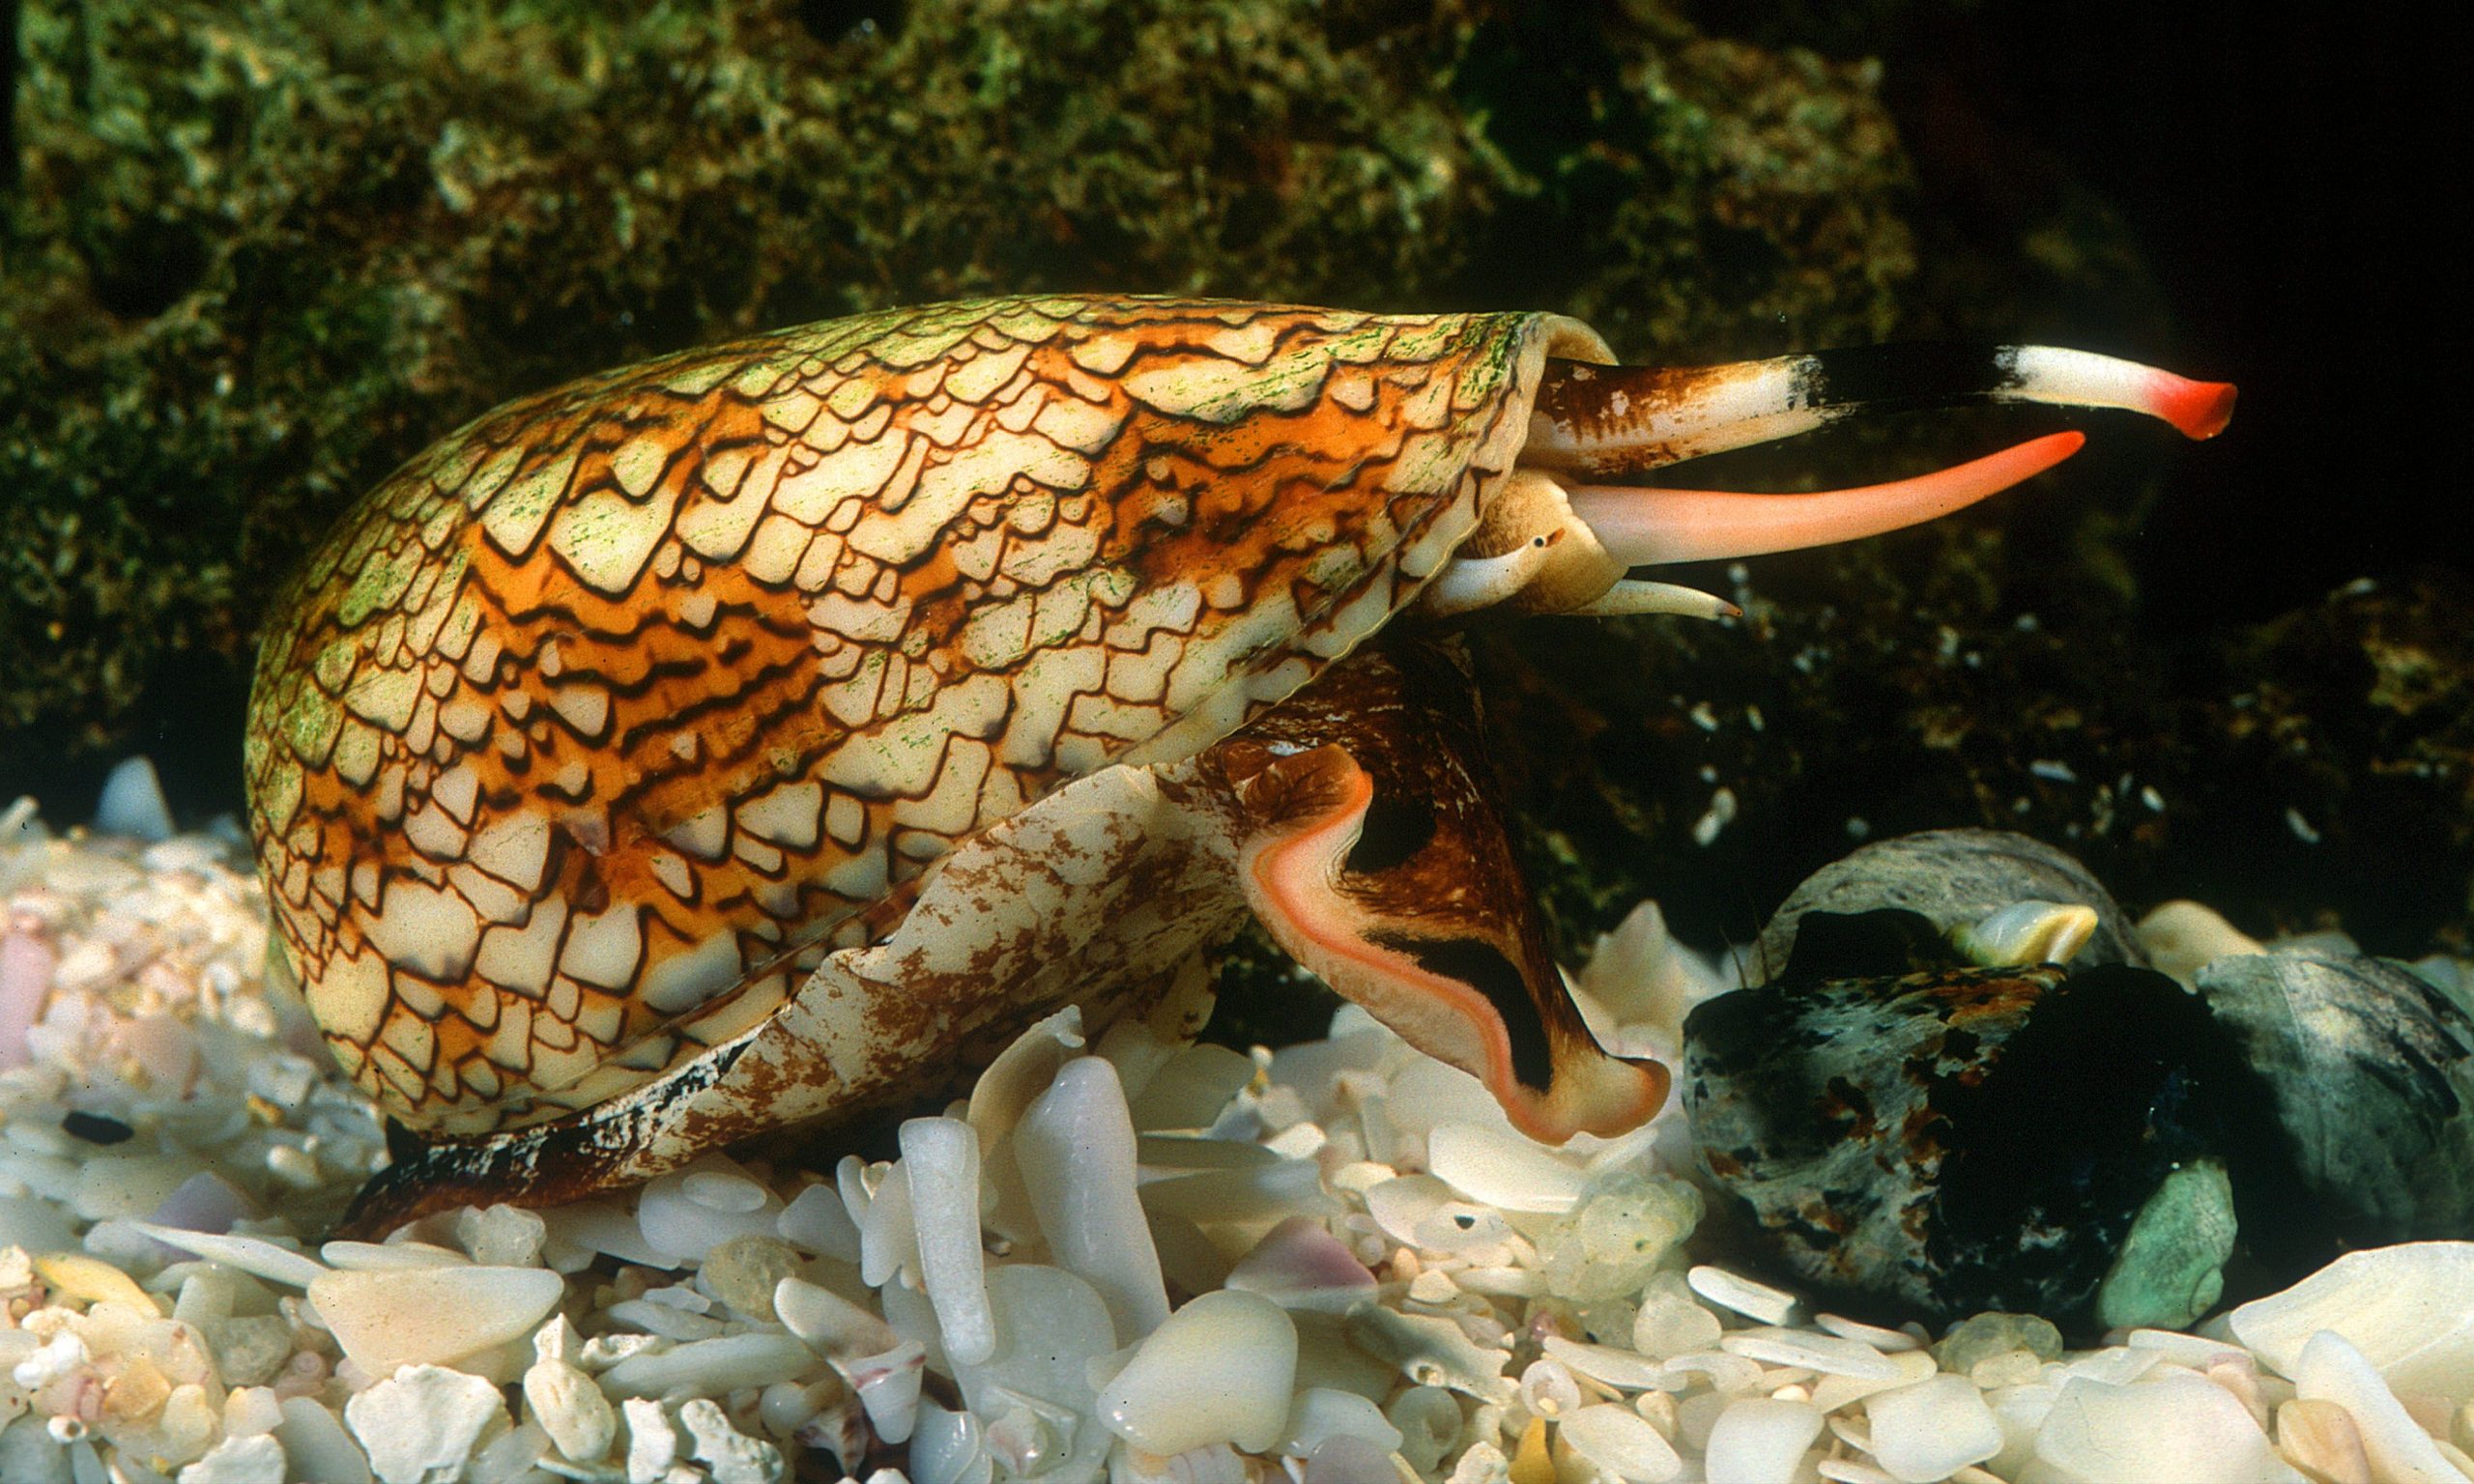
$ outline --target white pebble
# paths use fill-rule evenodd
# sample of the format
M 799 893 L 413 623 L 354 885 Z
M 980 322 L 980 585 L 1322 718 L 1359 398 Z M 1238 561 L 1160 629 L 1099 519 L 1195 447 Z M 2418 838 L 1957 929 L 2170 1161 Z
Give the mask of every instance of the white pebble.
M 27 1392 L 38 1392 L 86 1367 L 91 1361 L 92 1356 L 82 1336 L 74 1329 L 63 1328 L 43 1342 L 15 1362 L 10 1374 L 17 1386 Z
M 1932 1353 L 1918 1349 L 1900 1352 L 1889 1357 L 1897 1373 L 1884 1379 L 1856 1379 L 1844 1376 L 1821 1376 L 1813 1386 L 1810 1399 L 1815 1406 L 1827 1413 L 1877 1394 L 1920 1383 L 1936 1375 L 1939 1367 Z
M 1627 1408 L 1609 1404 L 1597 1404 L 1579 1409 L 1559 1422 L 1559 1436 L 1585 1461 L 1631 1484 L 1659 1484 L 1680 1474 L 1683 1466 L 1672 1443 L 1648 1421 Z
M 1527 1370 L 1521 1370 L 1521 1390 L 1515 1394 L 1533 1417 L 1558 1417 L 1581 1407 L 1581 1384 L 1571 1376 L 1571 1368 L 1550 1356 L 1544 1360 L 1532 1360 Z
M 899 1338 L 915 1342 L 921 1346 L 931 1368 L 945 1369 L 941 1335 L 937 1328 L 934 1307 L 923 1293 L 907 1284 L 896 1283 L 886 1287 L 877 1296 L 887 1324 Z
M 1042 1264 L 1017 1262 L 987 1272 L 987 1300 L 997 1318 L 997 1350 L 983 1360 L 955 1365 L 953 1377 L 963 1390 L 963 1404 L 991 1419 L 1027 1396 L 1075 1415 L 1091 1410 L 1091 1363 L 1116 1354 L 1116 1330 L 1097 1290 L 1075 1273 Z
M 776 1382 L 764 1387 L 760 1394 L 757 1416 L 766 1432 L 777 1438 L 789 1438 L 828 1409 L 849 1400 L 850 1395 L 848 1385 L 836 1373 L 803 1384 L 791 1382 Z
M 1306 1159 L 1313 1157 L 1332 1142 L 1329 1133 L 1316 1124 L 1302 1122 L 1290 1126 L 1264 1143 L 1264 1147 L 1284 1159 Z
M 985 1361 L 997 1343 L 987 1294 L 979 1208 L 981 1191 L 978 1136 L 968 1124 L 957 1119 L 922 1118 L 905 1121 L 898 1135 L 909 1185 L 921 1281 L 935 1311 L 947 1357 L 957 1365 Z
M 1374 1306 L 1352 1316 L 1346 1327 L 1347 1338 L 1361 1351 L 1393 1364 L 1413 1382 L 1424 1385 L 1442 1385 L 1487 1402 L 1506 1405 L 1512 1400 L 1517 1384 L 1503 1374 L 1510 1356 L 1504 1345 L 1479 1343 L 1461 1324 L 1444 1316 L 1401 1313 L 1386 1306 Z
M 2078 1377 L 2066 1382 L 2034 1434 L 2034 1456 L 2064 1480 L 2105 1484 L 2246 1484 L 2260 1479 L 2293 1479 L 2248 1410 L 2228 1391 L 2195 1374 L 2175 1371 L 2145 1382 L 2120 1385 Z
M 466 1484 L 542 1484 L 539 1466 L 551 1453 L 548 1436 L 537 1424 L 528 1421 L 496 1436 L 475 1453 L 465 1476 Z
M 1428 1172 L 1470 1199 L 1510 1213 L 1559 1214 L 1571 1211 L 1579 1202 L 1585 1180 L 1584 1172 L 1556 1154 L 1515 1133 L 1474 1124 L 1445 1123 L 1430 1129 Z
M 723 1393 L 738 1388 L 791 1379 L 814 1367 L 814 1354 L 794 1336 L 778 1332 L 757 1331 L 686 1343 L 659 1353 L 643 1352 L 619 1360 L 599 1377 L 603 1390 L 622 1396 L 666 1396 L 676 1394 Z
M 400 1365 L 446 1362 L 527 1335 L 558 1305 L 565 1288 L 560 1275 L 541 1269 L 460 1267 L 325 1273 L 308 1285 L 308 1298 L 348 1356 L 369 1375 L 388 1375 Z
M 680 1189 L 685 1198 L 715 1212 L 727 1214 L 746 1214 L 763 1209 L 769 1194 L 762 1184 L 742 1174 L 708 1168 L 692 1168 L 681 1173 Z
M 784 1240 L 806 1250 L 856 1264 L 860 1258 L 859 1233 L 837 1190 L 831 1184 L 815 1184 L 802 1190 L 777 1216 L 776 1231 Z
M 1806 1450 L 1823 1430 L 1823 1413 L 1805 1402 L 1748 1396 L 1732 1401 L 1718 1414 L 1708 1439 L 1705 1469 L 1709 1478 L 1735 1484 L 1786 1484 L 1797 1475 Z
M 230 1436 L 252 1436 L 271 1433 L 282 1420 L 279 1399 L 270 1386 L 259 1385 L 238 1385 L 227 1391 L 224 1403 L 224 1430 Z
M 983 1175 L 992 1194 L 982 1217 L 987 1228 L 1009 1241 L 1019 1241 L 1036 1239 L 1037 1229 L 1022 1176 L 1012 1155 L 1012 1133 L 1028 1105 L 1050 1085 L 1062 1063 L 1085 1048 L 1079 1007 L 1069 1006 L 1028 1028 L 1001 1052 L 973 1084 L 964 1115 L 979 1136 L 985 1162 Z M 1118 1029 L 1132 1034 L 1132 1017 L 1125 1018 Z
M 2030 1376 L 2044 1375 L 2057 1384 L 2070 1379 L 2081 1378 L 2117 1385 L 2126 1385 L 2146 1376 L 2163 1361 L 2164 1356 L 2157 1351 L 2120 1347 L 2110 1347 L 2102 1350 L 2077 1354 L 2059 1364 L 2049 1374 L 2043 1372 L 2040 1363 L 2023 1366 Z M 2011 1356 L 2033 1356 L 2029 1351 L 2013 1351 Z
M 1374 1299 L 1378 1284 L 1373 1274 L 1319 1219 L 1293 1215 L 1273 1228 L 1226 1274 L 1225 1287 L 1261 1294 L 1285 1308 L 1342 1314 Z
M 2128 1349 L 2156 1351 L 2170 1361 L 2204 1372 L 2210 1365 L 2230 1360 L 2256 1365 L 2256 1360 L 2244 1348 L 2229 1341 L 2209 1339 L 2177 1331 L 2142 1328 L 2130 1331 L 2123 1339 Z
M 302 1289 L 331 1270 L 298 1251 L 260 1238 L 188 1231 L 141 1221 L 129 1223 L 132 1228 L 165 1244 L 277 1283 Z
M 675 1262 L 698 1262 L 719 1242 L 740 1235 L 774 1235 L 779 1199 L 734 1162 L 720 1155 L 706 1155 L 688 1166 L 658 1178 L 646 1186 L 637 1205 L 637 1220 L 645 1243 Z
M 1218 1044 L 1196 1043 L 1180 1049 L 1153 1075 L 1128 1113 L 1132 1126 L 1147 1130 L 1209 1127 L 1231 1098 L 1251 1080 L 1255 1070 L 1251 1059 L 1242 1053 Z
M 315 1157 L 303 1150 L 288 1144 L 274 1144 L 267 1150 L 264 1162 L 269 1172 L 285 1184 L 295 1189 L 309 1190 L 320 1188 L 326 1178 Z
M 1720 1350 L 1769 1365 L 1804 1368 L 1826 1375 L 1843 1376 L 1859 1380 L 1895 1380 L 1900 1368 L 1886 1356 L 1863 1342 L 1833 1335 L 1776 1327 L 1766 1327 L 1726 1333 L 1719 1341 Z
M 1047 1265 L 1010 1264 L 990 1271 L 988 1290 L 999 1343 L 985 1362 L 955 1365 L 955 1377 L 966 1406 L 989 1422 L 987 1441 L 990 1453 L 1016 1478 L 1063 1470 L 1065 1477 L 1081 1477 L 1101 1468 L 1113 1438 L 1103 1427 L 1059 1420 L 1089 1416 L 1096 1391 L 1091 1369 L 1117 1354 L 1112 1321 L 1098 1292 L 1080 1276 Z M 1038 1409 L 1038 1414 L 1011 1415 L 1026 1406 Z
M 1394 1398 L 1384 1414 L 1403 1436 L 1396 1449 L 1423 1477 L 1434 1474 L 1443 1457 L 1458 1442 L 1464 1423 L 1459 1403 L 1444 1388 L 1431 1385 L 1412 1385 Z
M 1448 1305 L 1461 1291 L 1453 1274 L 1439 1269 L 1430 1269 L 1418 1273 L 1408 1286 L 1407 1297 L 1414 1303 L 1442 1307 Z
M 146 1213 L 146 1219 L 185 1229 L 227 1233 L 238 1220 L 259 1214 L 258 1205 L 251 1197 L 213 1171 L 201 1171 L 171 1192 L 158 1207 Z M 305 1149 L 296 1153 L 315 1170 L 316 1166 Z
M 155 1156 L 103 1155 L 82 1159 L 72 1205 L 77 1214 L 91 1221 L 115 1217 L 131 1218 L 149 1215 L 174 1192 L 201 1171 L 195 1158 L 182 1155 Z
M 273 1431 L 297 1477 L 328 1484 L 371 1484 L 372 1477 L 365 1452 L 328 1407 L 309 1397 L 285 1397 L 280 1404 L 282 1419 Z
M 1541 1339 L 1542 1353 L 1578 1373 L 1614 1387 L 1626 1390 L 1642 1390 L 1674 1387 L 1682 1384 L 1662 1363 L 1632 1352 L 1572 1340 L 1550 1334 Z
M 615 1441 L 618 1418 L 608 1400 L 593 1380 L 566 1360 L 553 1358 L 536 1361 L 523 1376 L 523 1390 L 528 1408 L 561 1454 L 573 1463 L 588 1464 L 599 1460 Z
M 2293 1378 L 2299 1399 L 2331 1401 L 2352 1415 L 2374 1476 L 2385 1484 L 2468 1484 L 2467 1476 L 2449 1461 L 2402 1406 L 2370 1361 L 2343 1334 L 2326 1329 L 2306 1342 Z
M 1145 1452 L 1172 1455 L 1224 1441 L 1257 1454 L 1277 1444 L 1286 1420 L 1298 1356 L 1297 1330 L 1284 1310 L 1258 1295 L 1223 1290 L 1199 1296 L 1176 1311 L 1144 1340 L 1122 1371 L 1099 1394 L 1096 1413 L 1104 1425 Z
M 658 1402 L 630 1397 L 621 1403 L 629 1437 L 625 1461 L 627 1484 L 664 1484 L 679 1452 L 676 1433 Z
M 1798 1300 L 1792 1294 L 1753 1281 L 1714 1266 L 1701 1265 L 1688 1269 L 1685 1280 L 1692 1290 L 1708 1300 L 1769 1325 L 1784 1326 L 1792 1321 Z
M 73 1249 L 78 1244 L 75 1227 L 69 1216 L 54 1203 L 37 1195 L 0 1195 L 0 1247 L 14 1246 L 35 1253 Z
M 1326 1386 L 1309 1386 L 1297 1392 L 1276 1451 L 1285 1456 L 1302 1457 L 1311 1455 L 1330 1437 L 1350 1436 L 1371 1442 L 1385 1455 L 1401 1447 L 1403 1435 L 1371 1400 L 1356 1393 Z
M 150 842 L 167 842 L 174 834 L 174 823 L 157 773 L 150 759 L 141 756 L 124 759 L 108 774 L 101 793 L 92 827 L 98 835 L 128 837 Z
M 1632 1336 L 1634 1349 L 1642 1355 L 1660 1359 L 1711 1350 L 1716 1346 L 1723 1330 L 1719 1318 L 1681 1292 L 1662 1291 L 1653 1286 L 1636 1314 Z
M 638 1301 L 673 1310 L 706 1316 L 713 1311 L 715 1299 L 689 1284 L 672 1283 L 646 1289 Z M 701 1275 L 709 1279 L 709 1272 Z
M 1388 1179 L 1364 1189 L 1363 1198 L 1368 1214 L 1379 1230 L 1395 1243 L 1415 1246 L 1420 1225 L 1453 1200 L 1453 1187 L 1432 1175 L 1417 1174 Z
M 1999 1453 L 2004 1441 L 1999 1424 L 1978 1389 L 1965 1378 L 1942 1373 L 1916 1384 L 1878 1394 L 1864 1400 L 1874 1456 L 1886 1471 L 1904 1484 L 1925 1484 L 1947 1477 L 1964 1466 L 1982 1463 Z
M 784 1461 L 778 1448 L 768 1442 L 751 1439 L 735 1430 L 718 1405 L 709 1399 L 699 1398 L 686 1402 L 679 1411 L 679 1420 L 693 1440 L 692 1458 L 707 1466 L 711 1484 L 775 1484 L 783 1475 Z
M 884 1354 L 854 1358 L 838 1366 L 854 1390 L 878 1440 L 888 1443 L 900 1443 L 908 1440 L 916 1420 L 924 1376 L 924 1350 L 918 1341 L 906 1339 Z
M 893 1347 L 898 1337 L 881 1317 L 826 1288 L 793 1275 L 778 1280 L 773 1298 L 777 1319 L 803 1342 L 829 1358 L 882 1352 Z
M 425 1484 L 460 1476 L 480 1435 L 493 1421 L 503 1423 L 506 1416 L 497 1386 L 480 1378 L 430 1364 L 405 1367 L 348 1399 L 345 1405 L 346 1423 L 362 1444 L 379 1484 Z
M 645 1238 L 638 1216 L 615 1198 L 596 1198 L 553 1208 L 542 1213 L 548 1230 L 548 1241 L 615 1257 L 624 1263 L 659 1269 L 683 1267 L 681 1260 L 655 1248 Z
M 714 1338 L 724 1333 L 725 1326 L 722 1320 L 647 1298 L 613 1302 L 602 1312 L 609 1321 L 674 1341 L 694 1342 Z
M 856 1213 L 861 1244 L 860 1274 L 863 1284 L 879 1289 L 894 1281 L 899 1272 L 915 1265 L 917 1229 L 910 1211 L 908 1171 L 897 1162 L 889 1167 L 865 1208 Z
M 1169 1313 L 1158 1254 L 1136 1186 L 1135 1130 L 1114 1068 L 1104 1059 L 1083 1056 L 1061 1067 L 1050 1088 L 1030 1105 L 1015 1129 L 1012 1146 L 1040 1227 L 1059 1266 L 1090 1282 L 1109 1308 L 1121 1343 L 1132 1343 L 1151 1333 Z
M 1861 1341 L 1885 1354 L 1893 1355 L 1918 1350 L 1923 1342 L 1913 1334 L 1867 1324 L 1831 1313 L 1823 1313 L 1815 1316 L 1815 1324 L 1820 1329 L 1838 1336 Z
M 425 1269 L 472 1267 L 472 1261 L 464 1253 L 430 1243 L 409 1241 L 391 1243 L 379 1243 L 336 1239 L 322 1244 L 318 1257 L 334 1270 L 353 1271 L 387 1271 Z
M 621 1361 L 645 1354 L 658 1353 L 668 1347 L 668 1342 L 648 1334 L 619 1332 L 593 1336 L 586 1340 L 574 1356 L 574 1362 L 590 1373 L 597 1374 Z
M 546 1221 L 537 1212 L 497 1203 L 484 1209 L 464 1208 L 455 1218 L 455 1238 L 473 1261 L 483 1266 L 527 1267 L 536 1265 L 547 1235 Z
M 984 1446 L 984 1430 L 978 1417 L 968 1412 L 954 1413 L 932 1401 L 923 1401 L 910 1443 L 908 1474 L 914 1484 L 982 1484 L 992 1475 L 993 1466 Z
M 0 931 L 0 1070 L 24 1066 L 32 1056 L 27 1043 L 28 1033 L 39 1023 L 54 986 L 58 960 L 52 945 L 32 931 Z
M 285 1484 L 286 1458 L 278 1441 L 270 1435 L 225 1438 L 199 1459 L 182 1468 L 176 1476 L 177 1484 Z
M 2353 1345 L 2397 1391 L 2444 1395 L 2459 1403 L 2474 1399 L 2474 1241 L 2425 1241 L 2349 1252 L 2289 1289 L 2237 1307 L 2225 1322 L 2233 1337 L 2280 1374 L 2295 1380 L 2305 1346 L 2322 1329 L 2335 1331 Z
M 1469 1445 L 1447 1477 L 1446 1484 L 1501 1484 L 1510 1477 L 1509 1461 L 1500 1448 L 1492 1442 L 1482 1440 Z
M 1399 1475 L 1388 1453 L 1376 1444 L 1353 1434 L 1338 1434 L 1325 1440 L 1304 1461 L 1301 1484 L 1399 1484 Z M 1247 1475 L 1241 1470 L 1234 1484 L 1244 1484 Z

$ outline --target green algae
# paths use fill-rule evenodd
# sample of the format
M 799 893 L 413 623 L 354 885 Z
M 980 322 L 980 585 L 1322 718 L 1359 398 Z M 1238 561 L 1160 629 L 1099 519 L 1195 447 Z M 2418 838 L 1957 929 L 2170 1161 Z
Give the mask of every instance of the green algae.
M 819 6 L 592 8 L 317 0 L 279 5 L 43 1 L 24 8 L 15 118 L 19 172 L 0 227 L 0 475 L 14 528 L 0 554 L 0 774 L 76 750 L 126 749 L 201 688 L 234 713 L 264 605 L 311 539 L 354 496 L 440 434 L 502 400 L 594 369 L 776 326 L 984 291 L 1146 290 L 1301 300 L 1374 309 L 1554 307 L 1588 316 L 1631 354 L 1878 338 L 1914 267 L 1900 195 L 1908 171 L 1870 66 L 1709 37 L 1658 5 L 1508 13 L 1474 4 L 1137 3 L 911 4 L 888 31 L 825 20 Z

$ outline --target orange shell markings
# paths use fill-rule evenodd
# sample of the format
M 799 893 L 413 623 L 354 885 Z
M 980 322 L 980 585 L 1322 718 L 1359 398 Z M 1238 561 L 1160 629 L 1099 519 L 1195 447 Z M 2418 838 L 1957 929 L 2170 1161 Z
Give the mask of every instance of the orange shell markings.
M 421 1131 L 459 1134 L 533 1124 L 596 1104 L 763 1020 L 825 951 L 881 933 L 929 862 L 1062 782 L 1114 762 L 1188 756 L 1280 700 L 1379 626 L 1469 531 L 1485 488 L 1511 467 L 1549 338 L 1596 337 L 1546 315 L 1390 317 L 1225 301 L 1021 298 L 906 309 L 802 328 L 599 376 L 493 411 L 411 462 L 350 511 L 274 611 L 251 695 L 247 753 L 253 832 L 285 948 L 341 1065 L 393 1117 Z

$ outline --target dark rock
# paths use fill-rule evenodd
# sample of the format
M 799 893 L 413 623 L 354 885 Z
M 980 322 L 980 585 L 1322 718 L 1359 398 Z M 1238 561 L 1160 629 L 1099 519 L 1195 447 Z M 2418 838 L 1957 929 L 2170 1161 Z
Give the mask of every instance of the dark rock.
M 2220 956 L 2198 970 L 2195 989 L 2140 966 L 2133 931 L 2102 886 L 2073 858 L 2020 837 L 1986 831 L 1938 831 L 1866 846 L 1818 871 L 1793 892 L 1762 935 L 1754 965 L 1780 964 L 1766 984 L 1705 1001 L 1685 1021 L 1683 1094 L 1705 1178 L 1739 1254 L 1862 1310 L 1941 1320 L 1986 1308 L 2040 1313 L 2082 1334 L 2121 1325 L 2188 1325 L 2219 1301 L 2293 1282 L 2354 1246 L 2474 1237 L 2474 1005 L 2400 964 L 2361 955 L 2302 951 Z M 2093 907 L 2100 925 L 2072 966 L 1980 967 L 1965 928 L 2022 898 Z
M 1808 876 L 1772 915 L 1752 951 L 1750 978 L 1781 977 L 1797 949 L 1798 931 L 1808 913 L 1856 914 L 1892 907 L 1919 914 L 1943 935 L 2013 903 L 2033 900 L 2088 906 L 2099 915 L 2095 931 L 2072 961 L 2079 964 L 2144 963 L 2128 918 L 2097 880 L 2071 856 L 2028 837 L 2004 831 L 1958 829 L 1921 832 L 1866 845 Z M 1853 971 L 1839 971 L 1827 977 L 1853 977 Z
M 2276 1118 L 2289 1138 L 2305 1206 L 2315 1209 L 2309 1230 L 2282 1233 L 2286 1268 L 2314 1266 L 2331 1241 L 2345 1247 L 2474 1237 L 2474 1016 L 2400 964 L 2361 956 L 2284 952 L 2215 958 L 2199 972 L 2199 991 L 2264 1081 Z
M 2082 1333 L 2097 1327 L 2097 1298 L 2138 1215 L 2178 1167 L 2211 1157 L 2226 1161 L 2240 1187 L 2273 1184 L 2278 1152 L 2257 1135 L 2259 1090 L 2198 998 L 2162 975 L 2119 963 L 2083 969 L 1950 967 L 1905 977 L 1764 985 L 1717 996 L 1687 1019 L 1683 1095 L 1704 1171 L 1743 1250 L 1845 1306 L 1888 1317 L 1947 1321 L 1991 1308 L 2039 1313 Z

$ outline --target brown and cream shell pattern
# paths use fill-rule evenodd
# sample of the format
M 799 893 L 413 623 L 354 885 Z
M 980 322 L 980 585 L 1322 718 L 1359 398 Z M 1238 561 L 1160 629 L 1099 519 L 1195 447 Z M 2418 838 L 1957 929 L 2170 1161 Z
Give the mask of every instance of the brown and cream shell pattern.
M 478 421 L 393 476 L 325 547 L 264 645 L 248 755 L 256 825 L 285 943 L 335 1055 L 389 1115 L 417 1127 L 472 1132 L 590 1106 L 769 1014 L 823 941 L 951 846 L 1070 777 L 1129 756 L 1172 757 L 1234 729 L 1366 637 L 1463 539 L 1525 435 L 1525 395 L 1548 352 L 1607 359 L 1595 335 L 1538 316 L 1406 318 L 1225 305 L 1028 300 L 878 315 L 673 357 L 512 405 Z

